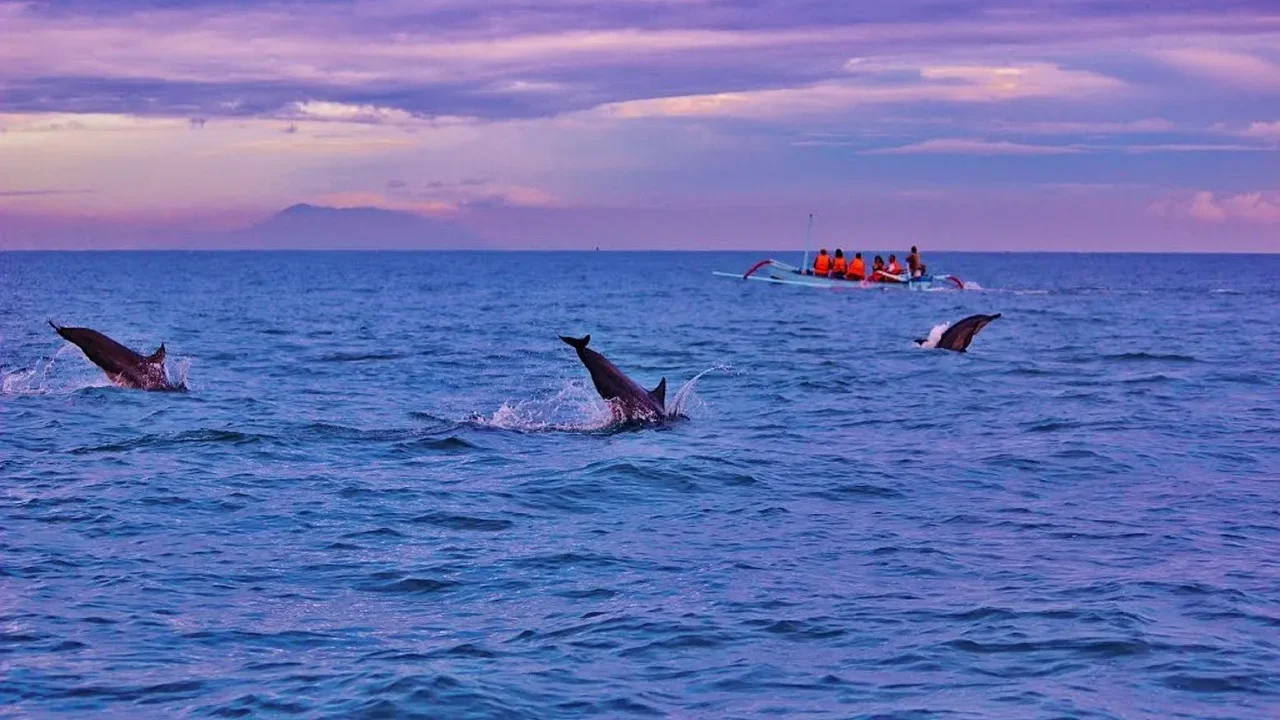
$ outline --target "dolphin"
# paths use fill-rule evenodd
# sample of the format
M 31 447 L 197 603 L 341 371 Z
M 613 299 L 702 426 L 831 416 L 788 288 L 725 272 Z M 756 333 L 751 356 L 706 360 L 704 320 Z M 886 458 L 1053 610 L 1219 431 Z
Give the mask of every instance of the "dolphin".
M 934 347 L 965 353 L 975 335 L 989 323 L 994 320 L 1001 317 L 1000 312 L 992 315 L 975 315 L 964 318 L 946 329 Z M 927 339 L 918 339 L 914 341 L 919 345 L 927 344 Z
M 600 396 L 610 403 L 616 419 L 624 421 L 660 419 L 665 416 L 665 401 L 666 381 L 665 376 L 652 391 L 647 391 L 624 374 L 601 354 L 587 347 L 592 336 L 588 335 L 581 338 L 559 336 L 562 341 L 576 349 L 579 358 L 590 373 L 594 385 Z
M 88 359 L 101 368 L 115 385 L 126 388 L 149 390 L 185 390 L 184 386 L 170 382 L 165 371 L 164 363 L 166 352 L 164 343 L 151 356 L 143 356 L 93 329 L 60 327 L 51 321 L 48 322 L 60 336 L 79 347 Z

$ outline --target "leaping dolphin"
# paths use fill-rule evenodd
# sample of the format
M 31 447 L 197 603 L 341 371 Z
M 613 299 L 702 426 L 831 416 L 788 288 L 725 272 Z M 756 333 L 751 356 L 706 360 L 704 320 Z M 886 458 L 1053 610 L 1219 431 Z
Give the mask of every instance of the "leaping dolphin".
M 662 379 L 652 391 L 647 391 L 624 374 L 601 354 L 587 347 L 592 336 L 587 335 L 581 338 L 559 336 L 562 341 L 576 349 L 579 358 L 590 373 L 594 386 L 601 397 L 608 401 L 617 419 L 622 421 L 662 419 L 665 415 L 666 378 Z
M 60 336 L 78 346 L 89 360 L 101 368 L 114 385 L 127 388 L 150 390 L 185 390 L 184 385 L 171 383 L 165 371 L 164 363 L 166 352 L 164 343 L 151 356 L 143 356 L 93 329 L 60 327 L 51 321 L 48 322 Z
M 975 315 L 964 318 L 948 328 L 943 333 L 934 347 L 965 353 L 975 335 L 989 323 L 994 320 L 1001 317 L 1000 312 L 992 315 Z M 928 339 L 917 339 L 916 343 L 921 346 L 927 343 Z

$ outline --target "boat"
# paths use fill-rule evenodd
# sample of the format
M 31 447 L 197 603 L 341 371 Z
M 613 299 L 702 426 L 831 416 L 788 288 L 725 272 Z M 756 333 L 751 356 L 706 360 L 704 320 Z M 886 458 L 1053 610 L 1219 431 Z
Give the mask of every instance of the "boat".
M 951 289 L 965 289 L 964 282 L 956 276 L 947 274 L 928 275 L 912 278 L 905 274 L 894 275 L 879 273 L 880 281 L 848 280 L 841 277 L 827 277 L 815 275 L 810 271 L 773 259 L 766 259 L 757 263 L 744 273 L 714 271 L 712 275 L 780 284 L 825 288 L 902 288 L 910 290 Z
M 744 273 L 714 271 L 712 275 L 788 285 L 825 288 L 902 288 L 910 290 L 953 289 L 965 290 L 965 284 L 959 277 L 948 274 L 935 274 L 912 277 L 905 273 L 897 275 L 876 271 L 873 280 L 847 280 L 840 276 L 821 276 L 808 269 L 808 251 L 806 249 L 803 264 L 799 267 L 772 258 L 759 261 Z M 811 213 L 806 234 L 806 247 L 808 247 L 813 221 Z

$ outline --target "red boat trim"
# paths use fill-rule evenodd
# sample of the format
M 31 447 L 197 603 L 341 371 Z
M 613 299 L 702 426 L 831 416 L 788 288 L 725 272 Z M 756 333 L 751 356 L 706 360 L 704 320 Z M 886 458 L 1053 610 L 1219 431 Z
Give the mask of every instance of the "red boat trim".
M 770 258 L 759 262 L 753 266 L 743 275 L 743 279 L 747 279 L 760 268 L 773 262 Z

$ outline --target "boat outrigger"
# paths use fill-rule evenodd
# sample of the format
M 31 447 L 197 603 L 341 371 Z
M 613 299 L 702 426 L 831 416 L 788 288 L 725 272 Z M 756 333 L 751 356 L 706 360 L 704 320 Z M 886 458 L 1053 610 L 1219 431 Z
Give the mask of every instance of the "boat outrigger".
M 937 288 L 956 289 L 965 289 L 964 282 L 956 276 L 947 274 L 927 275 L 910 278 L 906 274 L 892 275 L 881 272 L 877 274 L 878 280 L 847 280 L 842 277 L 821 276 L 774 259 L 766 259 L 755 264 L 746 273 L 712 272 L 716 276 L 736 278 L 782 284 L 829 288 L 860 288 L 899 287 L 915 290 L 925 290 Z
M 716 276 L 737 278 L 781 284 L 829 288 L 888 288 L 897 287 L 915 290 L 944 289 L 965 289 L 965 284 L 959 277 L 948 274 L 935 274 L 912 277 L 905 273 L 896 275 L 877 270 L 868 280 L 846 279 L 842 276 L 831 276 L 817 275 L 808 267 L 808 250 L 806 249 L 802 266 L 798 267 L 773 259 L 760 260 L 744 273 L 712 272 Z M 807 248 L 814 218 L 810 214 L 809 228 L 805 235 Z

